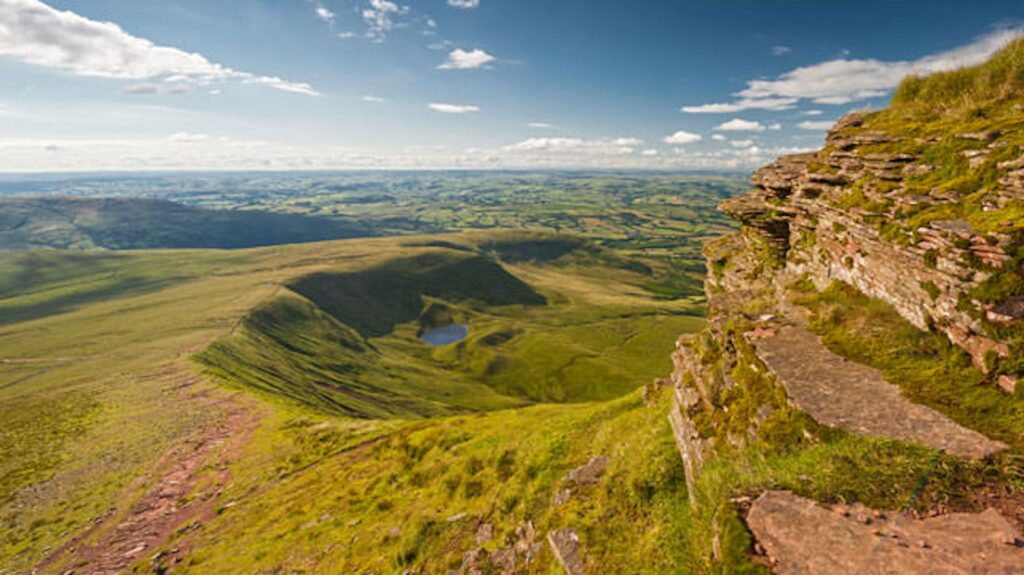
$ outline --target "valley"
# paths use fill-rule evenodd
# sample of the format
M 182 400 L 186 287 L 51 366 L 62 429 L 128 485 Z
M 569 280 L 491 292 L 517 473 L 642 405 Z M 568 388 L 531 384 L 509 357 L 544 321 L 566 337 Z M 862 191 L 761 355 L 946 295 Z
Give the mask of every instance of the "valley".
M 310 571 L 458 570 L 481 547 L 489 550 L 473 561 L 489 565 L 490 553 L 506 549 L 512 559 L 542 570 L 560 570 L 543 537 L 548 530 L 565 525 L 589 534 L 588 554 L 624 569 L 646 550 L 659 550 L 653 573 L 684 560 L 684 551 L 671 543 L 682 486 L 657 380 L 670 371 L 669 353 L 677 336 L 703 326 L 701 296 L 669 295 L 664 282 L 669 264 L 699 270 L 699 262 L 621 247 L 612 241 L 533 228 L 367 238 L 239 250 L 80 251 L 34 250 L 0 254 L 0 374 L 4 439 L 2 564 L 9 570 L 88 573 L 131 568 L 203 573 L 249 573 L 303 565 Z M 613 482 L 576 484 L 564 478 L 595 457 L 606 457 Z M 421 339 L 426 332 L 465 325 L 462 341 L 433 346 Z M 630 537 L 628 555 L 606 527 L 616 524 L 648 527 Z M 528 525 L 530 543 L 505 544 L 505 534 L 524 533 Z

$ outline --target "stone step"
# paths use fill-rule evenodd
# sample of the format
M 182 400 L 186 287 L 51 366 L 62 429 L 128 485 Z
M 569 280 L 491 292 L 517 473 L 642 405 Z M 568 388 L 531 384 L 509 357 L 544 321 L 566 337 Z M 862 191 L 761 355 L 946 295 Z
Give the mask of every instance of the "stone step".
M 886 381 L 880 371 L 845 359 L 829 351 L 816 336 L 798 323 L 750 333 L 747 338 L 754 347 L 758 356 L 775 374 L 786 390 L 791 402 L 823 425 L 840 428 L 862 436 L 883 437 L 918 443 L 965 459 L 979 459 L 1005 449 L 1005 445 L 959 425 L 932 409 L 912 402 L 902 395 L 898 387 Z
M 768 491 L 754 502 L 747 516 L 747 524 L 777 575 L 878 575 L 927 573 L 931 574 L 998 575 L 1024 572 L 1024 542 L 1005 518 L 992 509 L 976 514 L 958 513 L 920 520 L 893 513 L 881 513 L 859 506 L 828 509 L 814 502 L 784 491 Z

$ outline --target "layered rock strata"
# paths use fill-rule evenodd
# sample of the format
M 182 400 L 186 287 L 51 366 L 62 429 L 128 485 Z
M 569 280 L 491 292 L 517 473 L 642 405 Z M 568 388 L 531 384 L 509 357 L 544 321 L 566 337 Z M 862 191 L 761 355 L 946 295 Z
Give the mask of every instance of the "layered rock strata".
M 920 194 L 921 182 L 947 167 L 928 164 L 928 154 L 896 151 L 905 148 L 924 150 L 933 145 L 962 150 L 961 159 L 973 170 L 995 170 L 998 178 L 986 177 L 993 189 L 975 190 L 971 206 L 980 201 L 1004 217 L 1024 201 L 1024 158 L 995 162 L 1008 153 L 999 133 L 967 133 L 905 147 L 905 138 L 864 128 L 865 116 L 856 113 L 838 122 L 822 152 L 785 156 L 753 175 L 754 190 L 721 206 L 742 224 L 740 233 L 713 241 L 706 247 L 708 323 L 703 333 L 681 337 L 674 353 L 674 397 L 668 420 L 683 464 L 691 505 L 697 513 L 714 517 L 709 554 L 713 562 L 720 559 L 721 502 L 700 491 L 701 470 L 715 457 L 730 457 L 781 438 L 788 449 L 817 445 L 836 428 L 858 435 L 889 439 L 924 446 L 964 460 L 992 462 L 1007 446 L 906 397 L 878 371 L 835 355 L 807 328 L 802 313 L 789 302 L 795 285 L 823 290 L 838 281 L 885 302 L 921 331 L 939 331 L 968 353 L 974 364 L 988 375 L 986 383 L 1013 395 L 1020 374 L 1024 297 L 990 289 L 992 280 L 1024 276 L 1021 260 L 1024 222 L 1005 222 L 980 232 L 965 219 L 927 216 L 966 212 L 962 193 L 939 186 Z M 926 544 L 909 550 L 899 542 L 868 563 L 857 563 L 867 549 L 899 539 L 897 535 L 879 536 L 874 530 L 904 528 L 903 519 L 863 531 L 864 525 L 795 496 L 770 492 L 757 500 L 748 517 L 748 526 L 778 573 L 1007 572 L 1006 565 L 1023 565 L 1018 536 L 998 513 L 955 514 L 909 525 L 906 531 Z M 955 534 L 954 525 L 976 532 L 970 535 Z M 810 550 L 815 539 L 828 545 Z

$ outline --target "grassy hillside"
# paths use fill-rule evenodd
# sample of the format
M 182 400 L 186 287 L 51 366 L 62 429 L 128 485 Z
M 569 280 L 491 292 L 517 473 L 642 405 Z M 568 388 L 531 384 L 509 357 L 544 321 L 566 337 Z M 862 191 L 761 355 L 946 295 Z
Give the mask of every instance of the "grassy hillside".
M 328 240 L 373 235 L 366 227 L 338 218 L 330 219 L 253 211 L 208 210 L 161 200 L 126 198 L 83 199 L 79 198 L 45 197 L 41 198 L 0 198 L 0 251 L 40 248 L 77 249 L 103 248 L 116 250 L 174 248 L 214 248 L 231 249 Z
M 657 299 L 642 287 L 651 272 L 574 240 L 570 251 L 550 237 L 492 232 L 423 238 L 368 239 L 237 251 L 177 251 L 109 253 L 30 252 L 0 256 L 0 306 L 9 320 L 0 329 L 0 416 L 5 422 L 0 449 L 0 572 L 25 572 L 59 549 L 42 571 L 61 573 L 76 563 L 62 543 L 77 535 L 76 550 L 117 535 L 118 520 L 161 474 L 160 456 L 186 441 L 199 445 L 239 407 L 254 431 L 233 433 L 231 443 L 197 470 L 196 492 L 177 501 L 183 510 L 194 500 L 215 502 L 219 512 L 171 538 L 167 548 L 188 548 L 186 571 L 247 573 L 338 564 L 386 572 L 408 566 L 428 570 L 459 561 L 479 521 L 494 523 L 496 548 L 507 530 L 530 518 L 540 529 L 571 524 L 587 536 L 589 554 L 618 566 L 658 548 L 666 569 L 682 560 L 673 545 L 678 465 L 661 407 L 644 408 L 638 389 L 669 370 L 668 354 L 678 333 L 699 328 L 698 301 Z M 600 453 L 611 457 L 607 479 L 556 507 L 551 500 L 568 471 Z M 424 327 L 456 319 L 470 325 L 470 338 L 460 344 L 431 349 L 416 337 Z M 394 304 L 382 318 L 370 306 L 358 314 L 341 302 L 366 302 L 374 293 Z M 607 524 L 645 526 L 622 538 L 603 528 Z M 546 548 L 536 563 L 542 571 L 555 569 Z M 156 548 L 138 556 L 140 566 L 149 565 Z M 203 371 L 220 385 L 197 377 Z
M 509 407 L 536 401 L 575 402 L 618 397 L 662 375 L 668 362 L 647 355 L 651 346 L 664 348 L 674 337 L 701 324 L 691 301 L 657 302 L 640 289 L 647 276 L 630 270 L 600 264 L 601 250 L 575 242 L 581 253 L 564 251 L 565 239 L 535 234 L 491 234 L 449 249 L 433 242 L 414 256 L 398 256 L 375 265 L 349 265 L 288 280 L 285 293 L 248 314 L 234 334 L 213 344 L 198 356 L 211 372 L 274 395 L 284 396 L 322 412 L 355 417 L 428 416 Z M 457 321 L 469 325 L 470 336 L 459 344 L 431 349 L 417 338 L 424 329 Z M 496 244 L 507 245 L 523 263 L 514 265 L 491 259 Z M 533 263 L 525 253 L 561 255 L 544 263 Z

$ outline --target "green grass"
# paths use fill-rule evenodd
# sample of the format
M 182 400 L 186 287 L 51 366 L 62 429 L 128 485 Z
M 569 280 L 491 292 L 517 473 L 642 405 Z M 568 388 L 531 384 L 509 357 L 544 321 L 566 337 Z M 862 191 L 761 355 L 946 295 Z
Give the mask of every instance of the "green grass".
M 238 462 L 223 502 L 238 501 L 199 533 L 193 572 L 234 572 L 338 564 L 383 570 L 454 563 L 472 539 L 468 522 L 449 524 L 444 518 L 462 511 L 496 522 L 499 538 L 528 516 L 538 522 L 538 531 L 571 523 L 580 530 L 593 557 L 622 571 L 656 554 L 650 572 L 686 571 L 678 542 L 678 508 L 682 503 L 679 463 L 664 419 L 666 395 L 657 406 L 642 407 L 637 388 L 670 371 L 669 352 L 678 333 L 700 329 L 700 300 L 660 300 L 643 289 L 653 272 L 626 256 L 591 247 L 551 257 L 542 245 L 495 249 L 516 234 L 491 232 L 447 236 L 356 240 L 237 251 L 95 253 L 35 252 L 0 256 L 0 267 L 17 271 L 0 279 L 0 307 L 22 318 L 0 328 L 0 360 L 0 384 L 0 417 L 6 422 L 0 471 L 0 564 L 18 573 L 30 570 L 46 552 L 84 529 L 108 509 L 140 495 L 138 479 L 170 447 L 218 416 L 196 393 L 223 393 L 202 382 L 185 396 L 181 386 L 198 370 L 207 369 L 228 388 L 255 396 L 263 425 Z M 306 278 L 327 278 L 328 293 L 351 286 L 337 279 L 415 277 L 425 289 L 408 291 L 408 284 L 389 295 L 409 305 L 378 324 L 362 323 L 363 333 L 341 320 L 354 318 L 311 291 L 316 302 L 291 290 Z M 549 503 L 562 476 L 598 452 L 613 456 L 609 479 L 563 508 Z M 472 336 L 463 344 L 434 349 L 417 340 L 421 328 L 453 318 L 469 323 Z M 143 288 L 110 288 L 119 277 L 143 277 Z M 403 532 L 395 541 L 378 539 L 398 523 Z M 547 550 L 538 561 L 544 572 L 556 569 Z M 370 282 L 362 287 L 386 295 L 388 285 Z
M 686 548 L 695 573 L 767 573 L 764 567 L 749 560 L 753 543 L 739 516 L 736 498 L 756 497 L 766 489 L 784 489 L 824 503 L 859 502 L 873 508 L 927 510 L 939 505 L 952 509 L 975 510 L 970 498 L 972 491 L 995 482 L 1020 491 L 1021 449 L 1024 444 L 1024 401 L 1004 397 L 971 363 L 970 358 L 941 335 L 924 333 L 902 319 L 890 306 L 839 283 L 819 294 L 803 281 L 796 302 L 812 311 L 812 328 L 835 353 L 881 370 L 888 381 L 898 385 L 911 400 L 932 407 L 964 425 L 1007 443 L 1011 449 L 989 461 L 970 463 L 923 447 L 892 440 L 867 438 L 824 427 L 791 406 L 784 391 L 741 336 L 754 325 L 737 317 L 726 323 L 714 320 L 732 344 L 728 351 L 705 331 L 693 348 L 711 379 L 713 407 L 697 409 L 694 420 L 704 438 L 715 438 L 715 454 L 697 476 L 695 491 L 697 506 L 685 508 L 682 526 Z M 717 525 L 719 558 L 711 560 Z M 724 373 L 728 373 L 735 385 L 724 386 Z
M 680 464 L 665 418 L 669 396 L 666 390 L 653 405 L 643 407 L 636 393 L 608 403 L 567 406 L 546 406 L 430 421 L 379 434 L 375 443 L 337 456 L 304 458 L 297 438 L 335 423 L 307 424 L 292 430 L 297 443 L 282 444 L 279 429 L 292 424 L 290 419 L 270 421 L 253 443 L 252 450 L 274 450 L 274 461 L 294 457 L 304 465 L 300 472 L 241 464 L 235 474 L 241 478 L 225 497 L 238 502 L 199 532 L 198 547 L 182 572 L 253 573 L 279 569 L 400 572 L 444 572 L 460 565 L 465 552 L 475 548 L 474 535 L 478 520 L 493 523 L 496 538 L 483 546 L 490 551 L 504 545 L 503 538 L 528 518 L 533 521 L 544 546 L 531 572 L 555 574 L 560 570 L 542 538 L 549 529 L 575 526 L 594 565 L 607 572 L 654 573 L 688 572 L 689 567 L 681 540 L 680 521 L 686 500 Z M 610 457 L 609 471 L 598 486 L 579 489 L 567 505 L 553 506 L 552 500 L 567 473 L 597 454 Z M 339 447 L 350 443 L 352 432 L 341 428 L 335 435 Z M 467 514 L 464 520 L 447 521 L 456 514 Z M 398 538 L 387 535 L 397 527 Z
M 341 218 L 330 219 L 293 214 L 279 214 L 255 211 L 208 210 L 166 201 L 137 198 L 74 198 L 50 196 L 33 198 L 0 198 L 0 251 L 40 248 L 83 249 L 99 248 L 121 250 L 171 248 L 208 248 L 235 249 L 291 243 L 311 242 L 374 235 L 370 228 Z
M 901 139 L 897 142 L 859 147 L 858 153 L 907 153 L 916 157 L 916 163 L 931 166 L 930 171 L 906 178 L 897 189 L 903 195 L 953 194 L 958 200 L 896 209 L 879 202 L 872 202 L 859 189 L 874 178 L 868 176 L 852 184 L 855 192 L 840 200 L 843 206 L 880 210 L 890 217 L 879 221 L 892 238 L 907 238 L 918 228 L 936 220 L 964 219 L 980 234 L 1012 234 L 1024 228 L 1024 201 L 1011 199 L 993 210 L 994 200 L 1002 187 L 998 180 L 1009 171 L 997 165 L 1002 162 L 1019 159 L 1024 151 L 1024 113 L 1019 105 L 1024 89 L 1024 41 L 1016 40 L 985 63 L 972 67 L 904 80 L 896 92 L 890 107 L 866 115 L 863 126 L 845 128 L 848 135 L 865 130 L 880 130 Z M 998 147 L 990 148 L 987 142 L 958 138 L 960 134 L 998 133 Z M 964 152 L 981 151 L 987 154 L 981 163 L 972 167 Z M 893 191 L 882 186 L 878 193 Z
M 962 424 L 1008 444 L 1016 454 L 1024 454 L 1024 403 L 1020 397 L 1008 398 L 996 388 L 981 371 L 974 367 L 966 352 L 950 343 L 944 335 L 937 333 L 923 333 L 900 317 L 896 311 L 883 302 L 864 296 L 852 288 L 839 283 L 823 292 L 800 299 L 814 312 L 813 329 L 822 336 L 826 345 L 838 354 L 881 370 L 887 380 L 900 386 L 903 393 L 914 401 L 934 408 Z
M 296 401 L 323 412 L 354 417 L 423 417 L 511 407 L 537 401 L 575 402 L 613 399 L 668 373 L 671 344 L 680 332 L 696 330 L 702 324 L 692 303 L 658 301 L 639 289 L 646 277 L 596 250 L 578 256 L 557 248 L 562 240 L 548 242 L 556 244 L 557 260 L 534 265 L 534 258 L 513 257 L 524 262 L 512 267 L 468 251 L 433 248 L 411 257 L 398 257 L 364 268 L 312 274 L 287 282 L 290 291 L 251 312 L 234 334 L 219 341 L 198 356 L 208 370 L 226 380 Z M 457 319 L 469 325 L 470 335 L 464 343 L 430 349 L 417 339 L 421 330 Z M 548 252 L 549 248 L 534 233 L 517 252 Z M 495 242 L 480 242 L 481 249 L 490 251 Z M 512 245 L 508 235 L 500 241 Z M 659 349 L 665 356 L 651 356 Z

